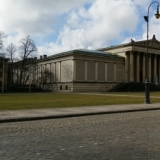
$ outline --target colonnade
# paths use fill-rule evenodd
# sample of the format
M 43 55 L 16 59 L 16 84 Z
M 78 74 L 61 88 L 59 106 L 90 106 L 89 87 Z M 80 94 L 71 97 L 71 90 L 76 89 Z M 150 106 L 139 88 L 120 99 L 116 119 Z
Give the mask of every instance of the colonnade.
M 145 82 L 146 77 L 146 73 L 145 71 L 146 67 L 145 66 L 145 62 L 146 58 L 145 57 L 146 53 L 137 51 L 128 51 L 124 54 L 126 55 L 125 66 L 125 82 Z M 152 53 L 149 53 L 148 60 L 148 74 L 149 82 L 152 83 L 160 83 L 160 55 Z

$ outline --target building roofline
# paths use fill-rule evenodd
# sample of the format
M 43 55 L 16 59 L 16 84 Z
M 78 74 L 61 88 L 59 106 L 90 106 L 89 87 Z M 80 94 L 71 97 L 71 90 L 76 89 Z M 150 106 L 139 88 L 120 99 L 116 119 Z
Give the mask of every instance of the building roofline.
M 51 59 L 62 57 L 76 55 L 80 55 L 95 56 L 104 57 L 117 58 L 121 58 L 123 57 L 115 54 L 113 54 L 109 52 L 105 52 L 97 50 L 91 50 L 79 49 L 75 49 L 77 50 L 73 50 L 60 53 L 49 56 L 45 58 L 39 59 L 37 60 L 40 61 L 45 61 Z
M 139 44 L 140 43 L 146 42 L 147 40 L 134 41 L 132 38 L 131 41 L 128 43 L 126 43 L 118 45 L 107 47 L 98 49 L 98 51 L 101 51 L 113 49 L 126 47 L 131 46 L 140 46 Z M 150 38 L 148 41 L 156 41 L 157 42 L 160 44 L 160 41 L 157 40 L 154 34 L 151 40 Z M 145 47 L 147 46 L 142 46 L 140 47 Z M 151 46 L 150 48 L 152 48 Z M 158 49 L 157 47 L 156 49 Z

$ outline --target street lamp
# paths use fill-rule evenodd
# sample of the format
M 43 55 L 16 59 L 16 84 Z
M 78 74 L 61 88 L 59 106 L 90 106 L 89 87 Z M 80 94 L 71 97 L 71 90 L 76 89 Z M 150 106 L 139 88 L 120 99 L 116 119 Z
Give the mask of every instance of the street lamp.
M 148 42 L 149 34 L 148 36 L 149 24 L 149 10 L 151 6 L 153 3 L 157 3 L 158 4 L 157 7 L 157 11 L 155 15 L 155 16 L 158 20 L 160 18 L 159 9 L 159 2 L 155 1 L 151 3 L 148 8 L 148 12 L 147 16 L 144 16 L 144 18 L 147 23 L 147 51 L 145 55 L 145 79 L 146 77 L 145 82 L 145 99 L 144 103 L 148 104 L 150 103 L 150 99 L 149 86 L 149 82 L 148 78 L 149 80 L 148 75 Z

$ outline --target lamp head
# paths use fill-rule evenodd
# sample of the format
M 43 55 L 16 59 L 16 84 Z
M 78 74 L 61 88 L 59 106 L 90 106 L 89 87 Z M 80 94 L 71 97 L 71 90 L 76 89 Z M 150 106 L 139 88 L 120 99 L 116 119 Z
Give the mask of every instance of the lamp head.
M 159 9 L 159 4 L 157 7 L 157 11 L 155 15 L 155 16 L 158 20 L 160 18 Z
M 144 16 L 144 19 L 147 23 L 148 21 L 148 16 Z

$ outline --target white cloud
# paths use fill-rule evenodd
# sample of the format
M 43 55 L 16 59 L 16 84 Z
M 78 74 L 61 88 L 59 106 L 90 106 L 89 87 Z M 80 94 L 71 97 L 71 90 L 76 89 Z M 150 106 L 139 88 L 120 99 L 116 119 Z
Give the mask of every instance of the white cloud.
M 123 42 L 127 42 L 129 36 L 125 37 L 127 35 L 122 35 L 123 32 L 131 33 L 137 31 L 137 26 L 142 20 L 139 12 L 146 12 L 148 6 L 151 2 L 151 0 L 83 0 L 38 0 L 16 0 L 16 4 L 14 0 L 0 0 L 1 3 L 0 8 L 1 21 L 0 30 L 5 32 L 8 36 L 6 44 L 12 42 L 19 45 L 18 41 L 28 35 L 38 39 L 37 42 L 43 41 L 43 37 L 46 40 L 50 34 L 50 39 L 44 44 L 38 44 L 39 54 L 46 54 L 50 55 L 56 53 L 69 50 L 82 48 L 91 49 L 95 49 L 112 45 L 111 43 L 116 40 L 118 43 Z M 139 30 L 140 35 L 136 35 L 130 38 L 136 37 L 134 39 L 146 38 L 146 23 L 143 27 L 142 34 Z M 152 25 L 150 28 L 150 33 L 155 32 L 156 28 L 159 24 L 151 21 Z M 83 6 L 86 4 L 91 4 L 87 7 Z M 151 14 L 154 7 L 151 7 Z M 158 35 L 160 38 L 159 31 Z M 51 37 L 53 35 L 53 40 Z M 56 28 L 58 25 L 58 29 Z M 58 37 L 54 37 L 55 35 Z
M 92 3 L 91 7 L 87 10 L 83 7 L 82 7 L 76 12 L 73 11 L 69 16 L 67 23 L 64 26 L 59 35 L 58 40 L 56 43 L 52 43 L 48 46 L 47 44 L 39 50 L 46 48 L 46 52 L 48 49 L 48 53 L 51 54 L 50 50 L 52 47 L 52 54 L 57 52 L 58 51 L 64 51 L 65 49 L 72 50 L 70 49 L 85 48 L 96 49 L 103 46 L 107 46 L 111 40 L 116 39 L 120 39 L 121 37 L 120 32 L 125 31 L 131 32 L 135 30 L 138 23 L 138 19 L 137 12 L 136 8 L 131 1 L 127 0 L 97 0 L 93 3 Z M 132 16 L 132 21 L 131 19 Z M 55 50 L 53 49 L 56 48 Z
M 54 28 L 53 27 L 56 22 L 57 15 L 59 15 L 69 11 L 72 9 L 77 8 L 84 4 L 85 3 L 92 1 L 90 0 L 79 0 L 81 1 L 73 0 L 58 0 L 60 1 L 54 0 L 15 0 L 17 1 L 9 0 L 0 0 L 1 3 L 0 8 L 1 21 L 0 30 L 9 33 L 15 32 L 23 34 L 24 33 L 27 35 L 44 35 L 44 34 L 53 32 Z
M 0 0 L 1 4 L 0 7 L 1 23 L 0 27 L 0 31 L 3 31 L 8 36 L 6 40 L 5 41 L 5 47 L 9 45 L 12 41 L 16 46 L 19 46 L 19 40 L 29 35 L 32 37 L 34 36 L 42 38 L 54 32 L 54 26 L 57 22 L 58 20 L 58 16 L 60 16 L 68 12 L 73 9 L 77 9 L 84 4 L 86 4 L 92 1 L 93 3 L 93 0 L 79 0 L 81 1 L 73 0 L 58 0 L 60 1 L 54 0 L 16 0 L 16 2 L 12 0 Z M 45 46 L 49 46 L 51 45 L 47 45 Z

